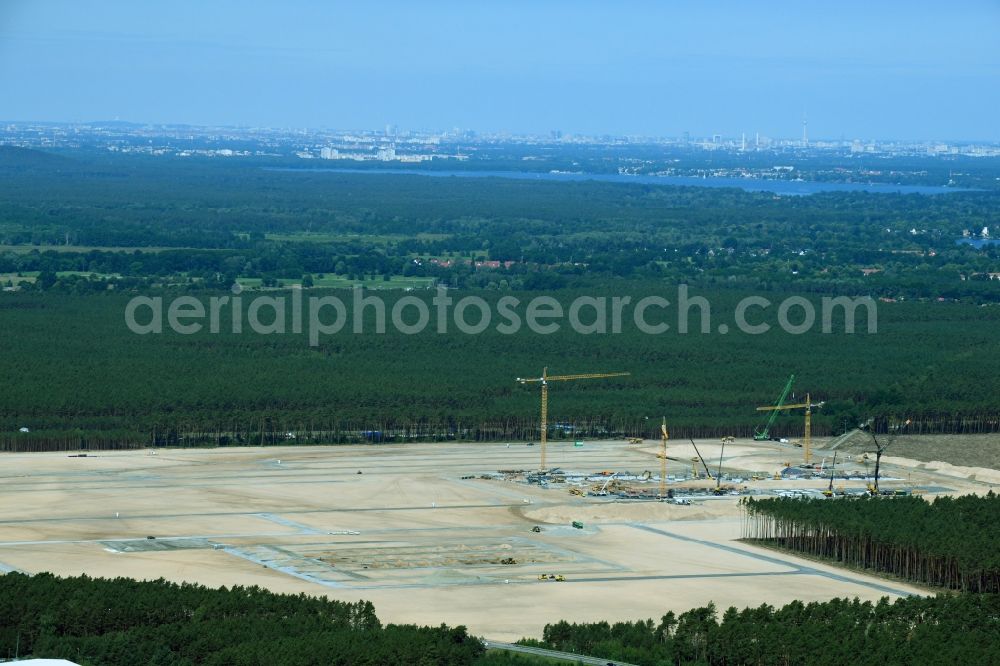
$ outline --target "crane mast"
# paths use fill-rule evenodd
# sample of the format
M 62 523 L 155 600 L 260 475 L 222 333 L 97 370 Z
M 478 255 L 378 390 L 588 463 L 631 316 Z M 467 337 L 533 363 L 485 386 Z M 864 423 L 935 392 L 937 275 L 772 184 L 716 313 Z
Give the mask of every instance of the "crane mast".
M 789 378 L 774 407 L 772 412 L 767 419 L 765 424 L 756 428 L 754 434 L 755 441 L 764 441 L 770 439 L 770 429 L 774 422 L 777 416 L 777 410 L 781 410 L 793 384 L 795 377 L 793 373 Z
M 721 439 L 720 459 L 719 462 L 718 471 L 716 477 L 716 491 L 719 491 L 721 487 L 721 482 L 722 468 L 725 444 L 735 442 L 735 438 L 731 436 L 726 436 Z
M 665 417 L 664 416 L 661 425 L 660 480 L 660 489 L 659 498 L 662 502 L 666 497 L 666 466 L 667 456 L 666 452 L 667 442 L 669 435 L 667 428 Z
M 546 366 L 541 377 L 533 378 L 515 378 L 519 384 L 537 383 L 541 384 L 540 435 L 540 472 L 545 472 L 546 466 L 547 426 L 548 418 L 548 383 L 555 381 L 568 381 L 626 376 L 631 373 L 626 372 L 604 373 L 588 373 L 568 375 L 548 375 Z
M 811 464 L 811 418 L 812 408 L 818 408 L 823 406 L 824 402 L 812 403 L 810 395 L 807 393 L 805 402 L 801 403 L 782 405 L 757 407 L 757 411 L 771 411 L 772 413 L 769 423 L 773 421 L 778 411 L 805 408 L 804 434 L 803 443 L 804 460 L 805 464 Z
M 693 438 L 688 438 L 694 448 L 695 451 L 698 458 L 701 462 L 706 472 L 707 478 L 712 481 L 713 477 L 704 458 L 701 455 Z

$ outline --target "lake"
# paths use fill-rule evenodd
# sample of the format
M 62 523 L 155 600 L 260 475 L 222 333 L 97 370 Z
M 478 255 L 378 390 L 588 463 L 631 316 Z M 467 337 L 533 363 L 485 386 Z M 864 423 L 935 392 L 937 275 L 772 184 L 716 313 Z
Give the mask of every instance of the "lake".
M 415 175 L 432 177 L 481 178 L 503 178 L 521 180 L 574 182 L 579 181 L 591 181 L 621 183 L 728 188 L 737 188 L 747 191 L 763 191 L 786 195 L 807 195 L 822 192 L 855 192 L 921 194 L 929 195 L 968 191 L 962 188 L 916 185 L 898 185 L 882 183 L 842 183 L 719 177 L 705 178 L 674 176 L 534 172 L 474 170 L 440 170 L 385 168 L 359 169 L 353 168 L 274 167 L 265 167 L 266 170 L 288 172 L 314 173 L 319 172 L 339 173 Z

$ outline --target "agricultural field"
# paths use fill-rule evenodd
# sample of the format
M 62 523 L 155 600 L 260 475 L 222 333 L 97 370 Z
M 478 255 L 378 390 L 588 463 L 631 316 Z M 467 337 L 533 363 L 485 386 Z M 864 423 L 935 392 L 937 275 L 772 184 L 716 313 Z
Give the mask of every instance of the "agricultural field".
M 435 282 L 434 278 L 418 277 L 390 276 L 386 279 L 381 277 L 372 279 L 351 279 L 339 276 L 318 275 L 309 277 L 310 284 L 305 287 L 350 289 L 356 287 L 361 287 L 365 289 L 399 289 L 410 290 L 431 288 Z M 237 277 L 236 282 L 245 288 L 256 289 L 266 289 L 263 278 Z M 281 286 L 271 287 L 278 288 L 303 287 L 303 279 L 281 280 Z
M 0 274 L 0 285 L 7 287 L 15 287 L 19 286 L 23 283 L 33 283 L 38 276 L 32 272 L 26 273 L 4 273 Z
M 321 243 L 332 243 L 346 241 L 362 241 L 377 245 L 384 245 L 392 243 L 397 243 L 413 239 L 421 241 L 437 241 L 446 240 L 449 236 L 448 234 L 418 233 L 410 235 L 406 234 L 385 234 L 375 235 L 360 233 L 346 234 L 300 231 L 301 232 L 273 233 L 265 233 L 265 239 L 270 241 L 287 242 Z M 245 238 L 250 239 L 250 234 L 239 234 Z

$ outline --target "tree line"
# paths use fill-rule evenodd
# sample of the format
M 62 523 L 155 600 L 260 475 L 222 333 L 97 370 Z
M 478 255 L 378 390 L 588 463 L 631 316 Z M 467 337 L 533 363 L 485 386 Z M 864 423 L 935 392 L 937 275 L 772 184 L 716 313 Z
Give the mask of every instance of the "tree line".
M 755 542 L 804 553 L 846 565 L 893 575 L 917 583 L 973 592 L 1000 593 L 1000 532 L 995 527 L 1000 511 L 1000 497 L 991 491 L 987 495 L 941 496 L 930 502 L 918 497 L 878 497 L 829 500 L 788 498 L 745 499 L 744 538 Z
M 491 328 L 477 335 L 430 330 L 407 336 L 389 327 L 385 334 L 340 332 L 311 347 L 303 334 L 265 335 L 230 331 L 136 335 L 126 327 L 123 316 L 129 295 L 109 293 L 87 295 L 0 293 L 0 378 L 0 447 L 33 450 L 50 440 L 55 448 L 132 446 L 249 445 L 288 443 L 287 433 L 306 443 L 359 441 L 363 432 L 381 432 L 384 441 L 421 441 L 456 438 L 478 441 L 536 439 L 539 390 L 516 384 L 515 377 L 538 375 L 546 365 L 551 373 L 630 371 L 631 376 L 554 386 L 550 394 L 551 436 L 581 431 L 583 437 L 653 436 L 663 416 L 677 437 L 746 436 L 763 417 L 753 408 L 773 402 L 789 374 L 796 373 L 795 395 L 826 401 L 812 416 L 815 436 L 836 435 L 875 415 L 909 423 L 906 434 L 997 432 L 1000 418 L 993 396 L 1000 387 L 1000 354 L 994 353 L 1000 310 L 945 303 L 888 304 L 879 308 L 879 333 L 829 334 L 815 331 L 793 336 L 776 329 L 760 336 L 701 334 L 695 321 L 689 334 L 646 335 L 626 325 L 621 334 L 581 335 L 565 327 L 552 335 L 502 334 Z M 710 300 L 714 319 L 732 311 L 746 291 L 719 289 L 694 292 Z M 564 304 L 579 295 L 629 295 L 635 300 L 661 292 L 648 283 L 634 283 L 620 291 L 564 291 Z M 803 414 L 779 415 L 774 435 L 801 438 Z M 388 310 L 403 292 L 383 292 Z M 167 303 L 177 293 L 158 292 Z M 495 307 L 497 295 L 484 297 Z
M 58 578 L 48 574 L 27 575 L 10 573 L 0 576 L 0 657 L 68 658 L 87 666 L 131 665 L 137 663 L 168 665 L 340 665 L 344 666 L 398 664 L 463 666 L 482 663 L 485 646 L 462 627 L 421 627 L 410 625 L 383 625 L 370 602 L 349 603 L 308 596 L 276 594 L 257 587 L 208 588 L 198 585 L 124 579 Z
M 0 658 L 69 658 L 86 666 L 130 665 L 139 662 L 161 666 L 219 665 L 310 665 L 525 666 L 548 662 L 542 659 L 490 651 L 463 627 L 382 624 L 370 602 L 342 602 L 304 595 L 276 594 L 255 586 L 212 589 L 198 585 L 153 581 L 8 573 L 0 576 Z M 572 623 L 561 621 L 544 626 L 541 641 L 525 638 L 519 643 L 648 666 L 762 664 L 840 665 L 862 659 L 889 664 L 1000 662 L 1000 595 L 962 593 L 932 597 L 912 597 L 872 602 L 847 599 L 727 610 L 720 617 L 714 604 L 680 613 L 668 612 L 658 621 Z
M 521 643 L 648 666 L 708 665 L 715 666 L 785 664 L 789 665 L 834 666 L 859 662 L 886 664 L 977 664 L 1000 663 L 1000 643 L 995 639 L 1000 630 L 1000 595 L 981 594 L 967 594 L 900 598 L 890 603 L 886 597 L 876 603 L 844 599 L 806 603 L 795 601 L 778 608 L 766 604 L 756 608 L 729 608 L 720 617 L 714 604 L 675 615 L 670 611 L 658 621 L 574 624 L 563 621 L 545 626 L 542 641 L 525 640 Z

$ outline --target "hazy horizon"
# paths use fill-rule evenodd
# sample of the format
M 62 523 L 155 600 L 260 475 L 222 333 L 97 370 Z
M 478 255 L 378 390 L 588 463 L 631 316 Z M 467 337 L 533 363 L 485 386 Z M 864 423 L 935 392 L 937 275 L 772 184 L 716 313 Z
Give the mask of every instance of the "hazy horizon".
M 96 122 L 117 119 L 135 123 L 318 129 L 378 128 L 390 123 L 404 130 L 444 130 L 455 127 L 494 133 L 677 136 L 741 135 L 798 138 L 806 115 L 810 139 L 1000 141 L 996 110 L 1000 105 L 1000 6 L 997 2 L 838 4 L 836 11 L 811 9 L 791 2 L 673 6 L 638 1 L 612 7 L 590 2 L 508 3 L 501 7 L 442 2 L 420 5 L 381 1 L 364 7 L 292 3 L 293 9 L 253 3 L 174 3 L 159 7 L 116 2 L 102 3 L 99 10 L 67 2 L 44 0 L 37 2 L 7 2 L 0 7 L 0 84 L 6 91 L 0 117 L 23 122 Z

